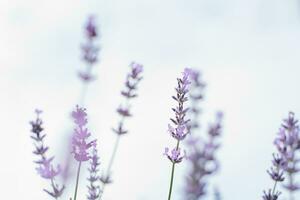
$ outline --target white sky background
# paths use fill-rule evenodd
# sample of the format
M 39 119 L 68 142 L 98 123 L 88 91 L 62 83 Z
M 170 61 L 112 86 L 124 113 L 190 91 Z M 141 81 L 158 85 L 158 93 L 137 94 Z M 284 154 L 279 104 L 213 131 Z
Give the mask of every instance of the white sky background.
M 261 198 L 262 190 L 271 187 L 271 182 L 265 171 L 270 165 L 271 155 L 274 149 L 272 143 L 282 119 L 291 110 L 300 116 L 300 96 L 298 92 L 300 65 L 299 55 L 300 45 L 300 2 L 296 0 L 254 0 L 248 1 L 226 0 L 190 0 L 186 1 L 172 0 L 160 1 L 122 0 L 98 1 L 58 0 L 46 1 L 42 0 L 12 1 L 0 0 L 0 111 L 1 130 L 0 151 L 1 164 L 0 177 L 1 199 L 49 199 L 41 190 L 47 185 L 37 175 L 34 169 L 32 150 L 28 121 L 34 118 L 33 111 L 36 107 L 44 110 L 44 119 L 50 153 L 59 155 L 64 144 L 65 133 L 72 125 L 69 119 L 69 112 L 76 104 L 82 86 L 76 76 L 76 71 L 85 65 L 80 61 L 79 44 L 84 41 L 82 28 L 88 14 L 95 13 L 101 26 L 102 40 L 101 63 L 93 70 L 99 77 L 88 89 L 87 104 L 90 131 L 98 138 L 100 155 L 104 167 L 108 161 L 114 140 L 114 136 L 109 129 L 117 122 L 115 110 L 121 99 L 119 92 L 123 85 L 128 64 L 133 60 L 144 64 L 145 68 L 144 79 L 139 88 L 140 97 L 133 102 L 133 112 L 135 117 L 127 122 L 131 132 L 122 139 L 113 171 L 114 184 L 106 189 L 105 200 L 127 199 L 132 200 L 141 200 L 166 199 L 170 173 L 170 163 L 162 155 L 165 146 L 173 145 L 173 140 L 166 132 L 168 120 L 172 114 L 170 109 L 174 104 L 170 97 L 174 92 L 177 77 L 187 65 L 201 70 L 208 85 L 206 92 L 206 100 L 203 106 L 204 113 L 202 123 L 204 128 L 208 120 L 212 120 L 215 110 L 223 110 L 225 114 L 224 136 L 222 140 L 222 148 L 218 155 L 222 163 L 222 170 L 211 182 L 210 186 L 219 186 L 224 200 L 252 200 Z M 179 196 L 183 182 L 181 178 L 184 172 L 184 163 L 176 168 L 174 200 L 185 200 Z M 83 182 L 80 192 L 80 199 L 85 199 L 86 190 Z

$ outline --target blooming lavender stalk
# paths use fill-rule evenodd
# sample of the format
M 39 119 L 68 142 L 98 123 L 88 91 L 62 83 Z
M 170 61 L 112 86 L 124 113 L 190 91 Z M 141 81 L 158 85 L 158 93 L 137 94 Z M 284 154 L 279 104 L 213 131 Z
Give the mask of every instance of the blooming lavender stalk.
M 73 136 L 72 141 L 73 148 L 72 152 L 74 155 L 75 160 L 79 161 L 78 167 L 76 181 L 74 196 L 73 200 L 76 200 L 80 173 L 80 170 L 82 162 L 88 161 L 91 157 L 89 151 L 89 150 L 96 142 L 95 140 L 88 142 L 87 141 L 88 139 L 91 135 L 86 127 L 87 122 L 87 118 L 86 109 L 82 108 L 77 105 L 76 110 L 72 112 L 72 116 L 76 125 Z
M 171 118 L 171 120 L 175 127 L 169 124 L 168 127 L 168 131 L 171 135 L 177 142 L 176 146 L 169 152 L 169 148 L 167 146 L 165 149 L 164 156 L 165 154 L 170 161 L 171 161 L 172 165 L 170 184 L 168 196 L 168 200 L 170 200 L 172 192 L 174 176 L 175 168 L 175 164 L 180 163 L 185 156 L 182 152 L 180 148 L 180 141 L 181 141 L 185 138 L 188 133 L 188 125 L 187 125 L 189 121 L 185 118 L 188 110 L 189 109 L 184 107 L 184 103 L 188 100 L 187 95 L 189 88 L 188 88 L 190 84 L 191 83 L 189 79 L 192 72 L 191 69 L 186 68 L 183 73 L 183 77 L 177 79 L 178 85 L 175 89 L 176 91 L 176 96 L 172 96 L 172 97 L 177 103 L 177 107 L 173 108 L 172 109 L 175 114 L 175 119 Z
M 87 67 L 83 70 L 78 71 L 78 76 L 83 83 L 83 87 L 78 101 L 81 106 L 83 106 L 85 101 L 87 90 L 88 85 L 91 81 L 95 80 L 95 76 L 93 75 L 92 74 L 92 70 L 97 63 L 99 59 L 98 60 L 98 56 L 100 49 L 100 47 L 96 45 L 96 40 L 99 39 L 100 35 L 97 27 L 95 21 L 95 17 L 96 16 L 92 15 L 88 17 L 88 19 L 84 28 L 85 38 L 86 39 L 85 43 L 81 45 L 82 55 L 82 59 L 86 66 Z M 72 175 L 72 170 L 74 169 L 71 169 L 72 163 L 72 157 L 68 152 L 65 158 L 65 163 L 63 169 L 62 175 L 64 182 L 67 182 L 71 175 Z M 71 144 L 68 144 L 66 152 L 70 151 Z
M 102 194 L 103 194 L 106 183 L 107 184 L 111 183 L 111 178 L 110 176 L 111 170 L 115 157 L 119 143 L 120 137 L 123 135 L 129 133 L 127 132 L 129 131 L 124 128 L 124 120 L 132 116 L 131 112 L 130 111 L 130 103 L 129 105 L 130 100 L 137 97 L 137 88 L 139 83 L 142 79 L 141 72 L 142 74 L 143 69 L 143 65 L 133 62 L 130 65 L 131 69 L 130 73 L 127 75 L 125 83 L 125 89 L 121 91 L 121 95 L 125 98 L 125 102 L 124 104 L 119 106 L 117 110 L 117 112 L 121 118 L 118 124 L 117 128 L 112 129 L 117 135 L 116 141 L 114 147 L 107 169 L 106 174 L 105 174 L 101 176 L 101 180 L 103 184 L 102 189 Z
M 293 112 L 290 112 L 288 118 L 283 120 L 283 123 L 279 131 L 278 136 L 274 142 L 279 152 L 281 157 L 287 162 L 285 167 L 284 170 L 285 171 L 287 175 L 288 183 L 283 186 L 289 191 L 290 195 L 290 200 L 293 200 L 293 193 L 298 190 L 300 189 L 300 184 L 295 181 L 295 177 L 299 171 L 300 169 L 298 166 L 298 164 L 300 160 L 298 155 L 300 151 L 300 145 L 298 120 L 296 120 Z
M 189 139 L 188 144 L 190 150 L 188 158 L 190 164 L 190 168 L 189 173 L 186 179 L 185 198 L 189 200 L 196 200 L 201 199 L 205 196 L 206 192 L 207 181 L 207 177 L 212 175 L 217 171 L 219 167 L 219 163 L 215 157 L 216 151 L 220 146 L 217 142 L 217 140 L 221 134 L 222 128 L 221 121 L 222 123 L 222 118 L 223 114 L 219 111 L 216 115 L 216 121 L 212 124 L 211 124 L 207 133 L 208 139 L 207 141 L 194 136 L 193 133 Z
M 202 80 L 201 74 L 200 72 L 193 69 L 191 72 L 190 79 L 191 77 L 191 85 L 189 95 L 190 105 L 189 115 L 191 119 L 191 120 L 188 125 L 189 131 L 191 133 L 200 127 L 199 122 L 199 115 L 201 112 L 201 110 L 199 106 L 199 103 L 203 101 L 204 94 L 203 93 L 204 89 L 206 85 Z
M 286 162 L 284 158 L 283 158 L 278 155 L 273 154 L 273 159 L 272 164 L 273 166 L 269 169 L 271 170 L 267 170 L 267 172 L 270 176 L 274 183 L 273 189 L 269 189 L 268 191 L 263 191 L 263 200 L 277 200 L 281 192 L 278 191 L 276 187 L 277 187 L 277 183 L 280 182 L 284 181 L 284 172 L 283 168 L 286 166 Z
M 86 88 L 88 84 L 89 83 L 94 80 L 95 80 L 95 76 L 93 75 L 92 74 L 92 69 L 94 65 L 98 62 L 98 56 L 100 49 L 95 43 L 95 40 L 100 37 L 95 22 L 95 16 L 91 15 L 88 19 L 87 23 L 85 27 L 85 31 L 86 43 L 82 44 L 81 47 L 83 55 L 83 60 L 86 64 L 86 67 L 84 71 L 79 71 L 78 74 L 79 78 L 83 81 L 84 86 L 81 97 L 81 104 L 85 103 L 84 102 L 86 92 Z
M 45 179 L 50 180 L 51 184 L 52 191 L 50 191 L 46 189 L 44 189 L 44 191 L 54 198 L 57 199 L 61 196 L 64 190 L 65 186 L 59 186 L 59 185 L 55 183 L 55 177 L 60 173 L 60 169 L 59 164 L 55 169 L 53 166 L 52 162 L 54 158 L 55 157 L 50 157 L 50 158 L 46 156 L 46 152 L 48 151 L 49 147 L 45 146 L 44 142 L 44 138 L 47 136 L 41 132 L 44 130 L 42 126 L 43 123 L 41 119 L 40 120 L 40 115 L 42 111 L 38 110 L 34 111 L 36 112 L 37 117 L 35 121 L 31 121 L 30 123 L 32 127 L 31 133 L 32 132 L 31 138 L 34 140 L 35 150 L 33 153 L 39 157 L 39 160 L 38 160 L 34 162 L 38 164 L 37 171 L 41 177 Z
M 97 155 L 96 142 L 93 146 L 93 150 L 91 159 L 90 164 L 90 168 L 88 169 L 90 174 L 88 180 L 90 183 L 88 187 L 88 197 L 87 195 L 88 200 L 95 200 L 99 198 L 100 197 L 100 193 L 101 191 L 99 183 L 100 178 L 98 174 L 99 170 L 98 168 L 100 164 L 98 154 Z

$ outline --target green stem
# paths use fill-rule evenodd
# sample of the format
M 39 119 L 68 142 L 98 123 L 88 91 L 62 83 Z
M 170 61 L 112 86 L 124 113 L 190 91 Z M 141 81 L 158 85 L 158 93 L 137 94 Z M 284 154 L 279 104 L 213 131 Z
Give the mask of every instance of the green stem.
M 172 191 L 173 187 L 174 176 L 175 172 L 175 162 L 173 162 L 172 165 L 171 177 L 169 190 L 168 199 L 169 200 L 171 200 Z M 177 142 L 176 150 L 178 150 L 179 146 L 179 139 Z
M 77 175 L 75 189 L 74 196 L 73 200 L 76 200 L 78 187 L 80 173 L 81 163 L 81 162 L 80 160 L 77 172 Z

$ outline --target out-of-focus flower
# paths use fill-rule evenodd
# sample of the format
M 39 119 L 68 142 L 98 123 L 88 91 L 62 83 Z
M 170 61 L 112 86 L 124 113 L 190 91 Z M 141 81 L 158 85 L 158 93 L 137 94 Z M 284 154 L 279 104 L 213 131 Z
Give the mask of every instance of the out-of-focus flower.
M 62 194 L 64 190 L 65 186 L 59 186 L 59 185 L 55 183 L 55 179 L 59 174 L 61 170 L 59 165 L 55 168 L 52 163 L 54 157 L 52 157 L 48 158 L 46 154 L 49 148 L 49 147 L 45 146 L 44 144 L 44 140 L 47 134 L 43 134 L 42 131 L 44 130 L 42 126 L 43 122 L 40 118 L 41 110 L 36 109 L 35 113 L 36 113 L 37 117 L 35 121 L 31 121 L 30 123 L 32 128 L 31 131 L 32 133 L 31 138 L 34 140 L 35 150 L 32 152 L 39 157 L 39 160 L 35 161 L 35 164 L 36 162 L 38 166 L 36 169 L 39 175 L 43 178 L 51 181 L 51 186 L 52 190 L 51 191 L 46 189 L 44 189 L 44 191 L 54 198 L 56 199 L 60 197 Z
M 96 142 L 93 146 L 93 150 L 91 159 L 90 163 L 89 174 L 88 180 L 90 184 L 88 186 L 88 197 L 87 195 L 88 200 L 94 200 L 99 199 L 101 191 L 99 183 L 100 183 L 99 170 L 99 166 L 100 164 L 98 155 L 96 147 Z
M 185 194 L 185 198 L 189 200 L 202 199 L 206 194 L 206 187 L 208 184 L 208 177 L 217 172 L 219 168 L 219 163 L 216 158 L 215 154 L 220 145 L 216 142 L 221 134 L 222 126 L 222 114 L 218 112 L 216 115 L 216 119 L 214 123 L 210 124 L 209 128 L 207 132 L 207 139 L 196 137 L 194 134 L 196 129 L 192 129 L 193 131 L 190 136 L 187 144 L 189 151 L 188 159 L 189 163 L 189 172 L 186 177 Z
M 91 73 L 93 67 L 98 61 L 98 56 L 100 49 L 95 43 L 95 39 L 96 40 L 100 37 L 99 34 L 98 29 L 95 22 L 95 15 L 94 17 L 93 15 L 89 17 L 85 27 L 85 32 L 86 42 L 83 44 L 81 46 L 83 56 L 83 60 L 87 65 L 85 70 L 83 71 L 79 71 L 78 74 L 79 78 L 85 83 L 89 83 L 90 81 L 95 80 L 95 76 Z
M 92 142 L 87 142 L 87 140 L 90 136 L 91 135 L 86 127 L 85 127 L 87 123 L 87 118 L 86 109 L 82 108 L 77 105 L 76 110 L 72 112 L 72 116 L 77 127 L 74 130 L 73 138 L 72 139 L 73 149 L 72 153 L 74 154 L 74 158 L 78 161 L 80 162 L 89 160 L 91 157 L 88 151 L 90 147 L 92 147 L 95 142 L 95 140 L 91 141 Z
M 295 177 L 300 170 L 298 166 L 300 160 L 298 155 L 297 155 L 300 151 L 300 133 L 298 124 L 298 120 L 295 119 L 295 116 L 293 112 L 289 112 L 288 118 L 284 119 L 281 127 L 278 133 L 278 135 L 274 142 L 275 145 L 280 154 L 281 159 L 285 162 L 285 165 L 280 167 L 286 172 L 287 176 L 287 183 L 283 186 L 290 192 L 291 196 L 293 196 L 293 192 L 300 189 L 300 184 L 295 181 Z

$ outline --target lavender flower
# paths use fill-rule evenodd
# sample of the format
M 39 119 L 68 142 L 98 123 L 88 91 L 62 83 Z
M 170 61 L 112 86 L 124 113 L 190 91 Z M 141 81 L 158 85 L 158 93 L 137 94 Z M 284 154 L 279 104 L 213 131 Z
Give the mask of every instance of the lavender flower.
M 87 23 L 85 27 L 86 43 L 84 43 L 81 47 L 83 55 L 83 61 L 87 64 L 87 68 L 83 71 L 79 71 L 78 75 L 81 80 L 86 83 L 87 83 L 95 79 L 95 78 L 91 73 L 92 67 L 97 63 L 98 59 L 99 48 L 96 44 L 95 46 L 95 41 L 99 35 L 95 22 L 95 16 L 90 16 Z
M 272 164 L 273 166 L 269 169 L 271 170 L 267 170 L 267 172 L 270 176 L 274 183 L 273 189 L 269 189 L 268 191 L 263 191 L 263 200 L 277 200 L 281 193 L 282 192 L 277 191 L 276 188 L 278 182 L 283 182 L 284 180 L 284 170 L 282 170 L 286 167 L 286 163 L 285 159 L 284 159 L 278 155 L 273 154 L 273 159 Z
M 74 119 L 74 121 L 77 126 L 74 130 L 74 134 L 72 139 L 73 149 L 72 153 L 74 154 L 74 158 L 78 161 L 81 162 L 89 160 L 91 157 L 88 151 L 91 146 L 95 143 L 95 140 L 90 142 L 87 142 L 87 140 L 90 136 L 91 134 L 89 133 L 87 128 L 85 127 L 87 123 L 87 119 L 86 117 L 87 115 L 84 108 L 80 108 L 79 106 L 76 106 L 76 110 L 72 112 L 72 116 Z
M 192 134 L 188 142 L 188 146 L 190 150 L 188 160 L 190 164 L 189 173 L 186 178 L 185 199 L 191 200 L 202 199 L 206 195 L 207 177 L 212 175 L 212 174 L 216 173 L 219 167 L 219 163 L 215 157 L 216 150 L 219 148 L 219 144 L 216 142 L 219 137 L 221 133 L 222 127 L 221 123 L 223 114 L 219 112 L 216 116 L 216 121 L 210 125 L 207 133 L 208 139 L 207 141 L 198 137 L 196 137 Z
M 44 189 L 44 191 L 54 198 L 57 199 L 61 196 L 64 190 L 65 186 L 59 186 L 59 185 L 55 183 L 55 177 L 60 173 L 60 169 L 59 165 L 55 168 L 52 163 L 54 157 L 50 157 L 50 158 L 46 156 L 46 152 L 48 151 L 49 147 L 45 146 L 44 143 L 44 138 L 47 136 L 41 132 L 44 130 L 42 126 L 43 123 L 41 119 L 40 120 L 40 115 L 43 111 L 36 109 L 36 113 L 37 117 L 35 121 L 31 121 L 30 123 L 32 127 L 31 133 L 32 132 L 31 138 L 34 140 L 35 149 L 33 153 L 38 156 L 39 156 L 39 160 L 35 161 L 38 165 L 36 169 L 40 176 L 43 178 L 51 181 L 51 186 L 52 190 L 50 191 L 46 189 Z
M 100 187 L 98 183 L 100 179 L 98 178 L 100 178 L 98 174 L 99 170 L 98 168 L 100 164 L 98 154 L 97 155 L 96 143 L 94 143 L 93 147 L 93 151 L 90 163 L 90 168 L 88 169 L 90 174 L 88 180 L 90 183 L 88 187 L 88 197 L 87 195 L 88 200 L 95 200 L 99 198 L 100 196 L 100 191 L 101 193 Z
M 279 131 L 278 136 L 275 140 L 274 142 L 279 152 L 281 157 L 286 163 L 285 168 L 281 168 L 286 172 L 288 181 L 289 182 L 283 186 L 289 191 L 290 195 L 290 199 L 293 199 L 293 193 L 298 190 L 300 189 L 300 184 L 296 182 L 295 181 L 295 177 L 297 173 L 298 173 L 300 169 L 298 166 L 299 160 L 300 162 L 298 155 L 300 147 L 300 135 L 299 131 L 298 120 L 296 120 L 293 112 L 290 112 L 288 118 L 283 120 L 283 123 Z
M 175 114 L 175 119 L 171 118 L 171 123 L 172 121 L 173 125 L 168 124 L 168 131 L 172 137 L 176 139 L 177 140 L 177 144 L 175 148 L 174 147 L 170 153 L 169 152 L 169 148 L 165 148 L 165 153 L 164 153 L 171 162 L 172 164 L 171 178 L 169 191 L 168 200 L 172 199 L 171 198 L 173 183 L 175 167 L 175 164 L 180 163 L 185 156 L 184 155 L 182 156 L 181 150 L 179 146 L 180 146 L 180 141 L 181 141 L 185 138 L 188 133 L 188 124 L 189 120 L 185 118 L 188 110 L 189 109 L 184 107 L 184 103 L 188 100 L 187 95 L 187 94 L 189 90 L 190 80 L 190 76 L 193 70 L 186 68 L 182 74 L 182 78 L 178 78 L 177 80 L 178 86 L 175 88 L 176 92 L 176 96 L 172 96 L 172 97 L 177 103 L 177 107 L 173 108 L 172 109 Z
M 131 108 L 129 103 L 131 99 L 138 97 L 137 92 L 137 88 L 139 83 L 142 79 L 143 78 L 141 74 L 143 71 L 143 65 L 139 64 L 135 62 L 130 63 L 131 70 L 126 77 L 125 86 L 125 88 L 121 91 L 121 95 L 125 98 L 125 100 L 124 104 L 120 105 L 117 110 L 117 112 L 121 118 L 117 126 L 118 127 L 111 129 L 117 134 L 117 138 L 114 147 L 113 152 L 108 165 L 106 173 L 107 174 L 103 174 L 100 179 L 103 184 L 102 190 L 102 194 L 103 194 L 105 187 L 105 185 L 111 183 L 112 181 L 110 174 L 111 173 L 110 171 L 113 164 L 118 147 L 119 143 L 120 137 L 121 136 L 128 133 L 128 130 L 124 128 L 124 122 L 127 118 L 132 116 L 130 109 Z
M 74 134 L 72 139 L 73 149 L 72 153 L 74 154 L 74 158 L 79 162 L 77 173 L 76 183 L 75 188 L 74 196 L 73 200 L 76 200 L 77 194 L 81 164 L 82 162 L 87 161 L 91 158 L 92 158 L 90 155 L 89 150 L 96 142 L 95 140 L 88 142 L 87 141 L 91 134 L 89 133 L 87 128 L 85 127 L 87 123 L 87 118 L 86 109 L 82 108 L 77 105 L 76 110 L 72 112 L 72 116 L 76 125 L 76 127 L 74 130 Z

